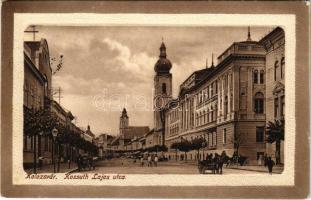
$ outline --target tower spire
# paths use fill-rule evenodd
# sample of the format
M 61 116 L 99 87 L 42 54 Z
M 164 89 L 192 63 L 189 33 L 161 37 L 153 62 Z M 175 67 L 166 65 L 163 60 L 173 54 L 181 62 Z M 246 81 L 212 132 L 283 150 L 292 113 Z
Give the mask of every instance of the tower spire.
M 162 38 L 162 42 L 160 48 L 160 56 L 158 57 L 162 58 L 166 58 L 166 47 L 163 41 L 163 36 Z
M 206 58 L 206 68 L 208 68 L 208 58 Z
M 212 62 L 211 67 L 214 67 L 214 54 L 212 52 Z
M 251 35 L 250 30 L 250 26 L 248 26 L 248 36 L 247 41 L 251 41 Z

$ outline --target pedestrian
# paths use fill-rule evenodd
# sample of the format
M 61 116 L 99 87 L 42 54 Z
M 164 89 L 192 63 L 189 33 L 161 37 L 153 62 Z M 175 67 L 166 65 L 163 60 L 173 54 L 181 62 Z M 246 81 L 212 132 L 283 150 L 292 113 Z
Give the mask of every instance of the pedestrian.
M 264 159 L 264 166 L 267 167 L 267 165 L 268 157 L 266 153 L 265 152 Z
M 151 155 L 148 155 L 148 167 L 151 167 Z
M 71 165 L 71 159 L 69 158 L 67 162 L 68 162 L 68 169 L 70 169 Z
M 220 174 L 222 174 L 223 165 L 225 161 L 226 157 L 226 153 L 227 152 L 223 151 L 220 156 L 219 161 L 219 166 Z
M 141 167 L 145 166 L 144 165 L 144 159 L 142 155 L 140 159 L 141 163 Z
M 154 160 L 155 167 L 157 167 L 158 160 L 158 156 L 156 154 Z
M 275 164 L 275 163 L 271 158 L 269 155 L 267 162 L 268 170 L 269 170 L 269 174 L 272 174 L 273 167 Z

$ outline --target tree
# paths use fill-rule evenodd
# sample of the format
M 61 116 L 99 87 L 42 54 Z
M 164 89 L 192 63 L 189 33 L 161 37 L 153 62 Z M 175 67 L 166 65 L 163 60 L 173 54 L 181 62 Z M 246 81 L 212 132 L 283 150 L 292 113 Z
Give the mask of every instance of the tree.
M 239 150 L 241 146 L 245 143 L 247 139 L 247 135 L 245 133 L 239 132 L 235 132 L 233 139 L 231 139 L 231 141 L 234 145 L 234 150 L 235 148 L 236 155 L 239 155 Z
M 272 143 L 276 142 L 276 150 L 275 154 L 276 158 L 276 164 L 279 164 L 280 162 L 280 146 L 282 139 L 284 142 L 284 127 L 285 121 L 283 120 L 274 120 L 274 122 L 269 121 L 266 126 L 266 130 L 267 138 L 266 137 L 267 142 Z
M 171 149 L 175 149 L 176 150 L 176 154 L 175 157 L 177 162 L 177 152 L 179 148 L 179 142 L 175 142 L 173 143 L 172 143 L 170 147 Z
M 191 141 L 191 149 L 193 150 L 197 150 L 197 156 L 199 162 L 199 151 L 203 146 L 204 148 L 205 143 L 206 143 L 205 139 L 201 137 L 198 137 L 194 139 Z
M 183 140 L 179 143 L 178 148 L 179 150 L 183 152 L 184 152 L 185 156 L 185 162 L 187 162 L 186 155 L 186 153 L 190 151 L 191 149 L 191 143 L 187 140 Z

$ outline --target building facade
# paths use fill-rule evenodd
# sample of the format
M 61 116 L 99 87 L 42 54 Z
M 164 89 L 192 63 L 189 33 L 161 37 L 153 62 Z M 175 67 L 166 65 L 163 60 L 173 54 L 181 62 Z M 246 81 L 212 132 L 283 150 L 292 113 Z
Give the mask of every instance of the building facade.
M 48 45 L 46 39 L 42 39 L 39 41 L 28 41 L 24 42 L 24 112 L 27 110 L 33 110 L 37 111 L 41 109 L 49 107 L 49 101 L 51 98 L 51 88 L 52 80 L 51 78 L 52 72 L 49 60 L 50 60 L 49 53 Z M 37 156 L 47 158 L 43 161 L 46 163 L 51 163 L 52 149 L 52 140 L 48 137 L 39 134 L 38 136 L 34 135 L 30 136 L 30 135 L 24 132 L 23 141 L 23 163 L 25 168 L 32 167 L 34 160 L 34 150 L 36 149 Z
M 265 50 L 259 42 L 250 40 L 250 32 L 246 41 L 236 42 L 226 49 L 218 58 L 218 64 L 214 66 L 194 72 L 180 87 L 177 106 L 168 109 L 165 113 L 165 141 L 167 148 L 173 143 L 185 139 L 190 141 L 197 137 L 202 137 L 206 139 L 206 144 L 199 156 L 202 160 L 206 155 L 202 153 L 220 153 L 225 150 L 228 155 L 232 155 L 236 150 L 240 154 L 248 157 L 251 163 L 257 163 L 257 161 L 265 152 L 264 128 L 265 122 Z M 196 152 L 188 152 L 188 158 L 197 159 Z M 177 155 L 175 149 L 169 149 L 169 157 L 173 157 Z
M 266 120 L 267 122 L 271 121 L 272 122 L 276 120 L 283 120 L 285 115 L 285 33 L 283 29 L 279 27 L 277 27 L 263 38 L 259 41 L 265 47 L 266 53 L 266 77 L 265 81 L 266 87 Z M 267 143 L 267 154 L 273 158 L 279 157 L 276 151 L 276 143 L 271 144 Z M 284 141 L 282 141 L 280 145 L 280 163 L 284 163 Z

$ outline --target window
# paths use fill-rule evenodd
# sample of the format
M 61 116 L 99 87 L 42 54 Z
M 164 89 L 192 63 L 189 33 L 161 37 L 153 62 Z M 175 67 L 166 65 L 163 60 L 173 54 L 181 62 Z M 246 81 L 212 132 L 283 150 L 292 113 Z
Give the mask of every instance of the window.
M 224 108 L 224 112 L 225 118 L 228 112 L 228 98 L 229 97 L 225 96 L 225 100 L 224 105 L 225 103 Z
M 227 140 L 227 134 L 226 129 L 227 128 L 223 129 L 223 144 L 226 144 Z
M 274 79 L 276 82 L 277 78 L 277 70 L 278 72 L 279 65 L 278 61 L 275 61 L 274 70 Z
M 211 97 L 213 97 L 213 91 L 214 83 L 212 83 L 211 86 Z
M 264 142 L 264 127 L 256 127 L 256 142 Z
M 284 70 L 285 66 L 285 59 L 286 58 L 282 57 L 281 62 L 281 79 L 284 77 L 284 73 L 285 69 Z
M 260 72 L 260 84 L 263 84 L 264 82 L 264 71 L 262 69 Z
M 253 83 L 256 84 L 258 83 L 258 72 L 256 69 L 253 74 Z
M 274 101 L 274 117 L 277 118 L 278 114 L 279 107 L 278 102 L 278 98 L 275 98 Z
M 254 109 L 255 113 L 262 114 L 264 111 L 264 95 L 260 92 L 259 92 L 255 94 Z
M 285 99 L 283 95 L 281 98 L 281 108 L 280 106 L 281 110 L 281 116 L 283 117 L 285 114 Z
M 162 93 L 165 94 L 166 94 L 166 84 L 164 82 L 162 85 Z
M 211 122 L 213 122 L 214 121 L 213 116 L 213 111 L 214 113 L 213 106 L 211 106 Z
M 215 90 L 215 94 L 219 93 L 218 92 L 218 88 L 217 79 L 215 82 L 215 87 L 216 85 Z
M 210 119 L 209 116 L 209 109 L 207 109 L 207 114 L 206 112 L 207 118 L 207 122 L 211 122 L 208 120 Z

